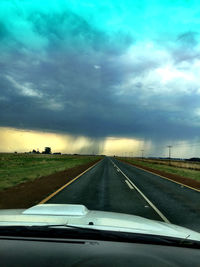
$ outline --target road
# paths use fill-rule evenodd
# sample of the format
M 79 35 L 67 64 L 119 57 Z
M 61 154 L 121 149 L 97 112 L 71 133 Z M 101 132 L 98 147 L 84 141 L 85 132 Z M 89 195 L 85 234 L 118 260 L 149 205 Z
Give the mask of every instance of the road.
M 112 158 L 106 157 L 103 160 L 79 178 L 46 202 L 47 203 L 72 204 L 83 204 L 89 209 L 93 210 L 110 211 L 136 215 L 151 219 L 168 222 L 186 227 L 200 232 L 200 193 L 153 174 Z

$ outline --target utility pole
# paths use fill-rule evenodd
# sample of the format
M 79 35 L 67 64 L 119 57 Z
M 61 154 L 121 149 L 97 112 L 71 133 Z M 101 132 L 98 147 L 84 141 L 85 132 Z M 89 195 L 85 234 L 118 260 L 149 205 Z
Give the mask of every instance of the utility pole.
M 142 154 L 142 160 L 144 156 L 144 150 L 141 150 Z
M 172 146 L 168 145 L 170 146 L 167 146 L 169 150 L 169 164 L 170 166 L 171 156 L 171 150 Z

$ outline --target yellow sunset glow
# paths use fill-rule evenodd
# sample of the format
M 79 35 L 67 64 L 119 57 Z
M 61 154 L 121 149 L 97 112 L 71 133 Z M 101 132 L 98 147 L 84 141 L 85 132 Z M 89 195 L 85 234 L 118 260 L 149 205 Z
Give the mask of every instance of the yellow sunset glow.
M 140 140 L 125 138 L 120 138 L 108 137 L 104 139 L 99 141 L 99 145 L 97 148 L 95 141 L 83 136 L 75 136 L 71 135 L 54 133 L 26 130 L 11 128 L 4 127 L 0 127 L 0 152 L 27 152 L 39 149 L 40 152 L 42 152 L 46 146 L 51 147 L 53 152 L 70 153 L 94 153 L 110 155 L 122 155 L 125 151 L 129 156 L 130 152 L 132 156 L 137 155 L 144 144 L 144 142 Z
M 76 150 L 84 146 L 87 142 L 86 138 L 80 137 L 77 143 L 74 137 L 67 135 L 53 133 L 34 131 L 0 127 L 0 140 L 1 138 L 0 147 L 0 152 L 13 152 L 15 151 L 20 152 L 31 151 L 34 149 L 39 149 L 40 152 L 47 146 L 51 147 L 53 152 L 71 153 L 75 153 Z
M 138 156 L 140 153 L 140 151 L 143 147 L 144 143 L 145 142 L 140 140 L 127 138 L 121 138 L 107 137 L 104 144 L 104 153 L 110 155 L 132 156 Z M 146 146 L 147 148 L 147 145 Z

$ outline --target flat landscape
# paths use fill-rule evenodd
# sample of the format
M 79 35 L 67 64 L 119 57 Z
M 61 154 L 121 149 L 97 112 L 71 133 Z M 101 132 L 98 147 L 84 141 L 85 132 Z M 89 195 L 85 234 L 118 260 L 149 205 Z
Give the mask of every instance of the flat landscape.
M 61 155 L 29 154 L 8 154 L 0 153 L 0 191 L 19 184 L 25 182 L 32 181 L 38 178 L 52 174 L 57 172 L 62 171 L 94 161 L 94 156 Z

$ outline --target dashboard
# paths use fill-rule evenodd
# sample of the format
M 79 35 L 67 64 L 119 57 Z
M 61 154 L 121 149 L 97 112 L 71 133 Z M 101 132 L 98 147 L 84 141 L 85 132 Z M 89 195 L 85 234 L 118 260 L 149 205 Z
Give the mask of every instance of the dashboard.
M 48 238 L 22 237 L 2 236 L 0 239 L 0 258 L 1 266 L 72 266 L 123 266 L 181 266 L 199 266 L 200 260 L 200 250 L 193 248 L 144 244 L 121 242 L 76 239 Z

